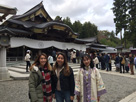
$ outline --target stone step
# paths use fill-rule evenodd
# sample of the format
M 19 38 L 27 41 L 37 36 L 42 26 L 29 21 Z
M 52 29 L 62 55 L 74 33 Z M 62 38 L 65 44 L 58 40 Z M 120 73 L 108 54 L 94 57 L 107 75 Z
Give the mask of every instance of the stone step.
M 22 80 L 20 79 L 24 80 L 28 79 L 30 72 L 26 72 L 26 70 L 25 66 L 21 65 L 20 66 L 16 66 L 8 67 L 9 73 L 10 73 L 10 77 L 16 80 Z M 79 68 L 79 66 L 73 65 L 71 63 L 71 65 L 73 69 L 74 75 L 76 75 Z
M 26 72 L 26 69 L 19 68 L 13 67 L 9 67 L 8 70 L 16 72 L 23 74 L 28 74 L 30 72 Z
M 15 80 L 27 80 L 29 78 L 29 74 L 22 74 L 14 71 L 10 71 L 9 69 L 10 77 L 13 78 Z
M 26 66 L 12 66 L 10 67 L 22 69 L 26 69 Z
M 22 64 L 13 65 L 10 67 L 8 67 L 10 74 L 11 78 L 16 79 L 16 80 L 19 79 L 28 79 L 30 72 L 26 72 L 26 64 L 24 63 L 20 63 Z M 77 64 L 69 63 L 69 66 L 73 69 L 74 75 L 76 75 L 80 67 L 80 64 Z M 112 69 L 115 69 L 116 68 L 114 64 L 112 65 Z

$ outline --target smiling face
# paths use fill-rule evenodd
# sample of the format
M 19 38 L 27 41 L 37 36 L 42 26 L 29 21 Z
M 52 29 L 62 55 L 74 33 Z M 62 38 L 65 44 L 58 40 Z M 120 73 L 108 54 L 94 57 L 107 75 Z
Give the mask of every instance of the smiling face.
M 86 67 L 90 66 L 91 59 L 87 58 L 89 57 L 84 57 L 83 59 L 83 63 Z
M 58 64 L 59 67 L 62 67 L 64 63 L 64 59 L 63 55 L 59 54 L 61 55 L 58 55 L 57 60 L 56 60 Z
M 39 60 L 40 64 L 40 66 L 44 67 L 45 63 L 46 65 L 47 59 L 44 55 L 41 55 Z

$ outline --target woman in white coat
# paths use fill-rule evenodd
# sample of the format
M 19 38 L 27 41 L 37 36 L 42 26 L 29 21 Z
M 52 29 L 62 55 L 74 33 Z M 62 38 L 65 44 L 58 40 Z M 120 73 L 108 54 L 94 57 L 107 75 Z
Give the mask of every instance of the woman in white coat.
M 84 54 L 81 61 L 81 65 L 76 77 L 75 82 L 75 95 L 77 95 L 77 98 L 78 102 L 99 102 L 100 98 L 101 95 L 107 92 L 106 91 L 106 90 L 101 76 L 98 69 L 94 67 L 93 61 L 92 60 L 89 55 L 85 54 L 85 56 Z

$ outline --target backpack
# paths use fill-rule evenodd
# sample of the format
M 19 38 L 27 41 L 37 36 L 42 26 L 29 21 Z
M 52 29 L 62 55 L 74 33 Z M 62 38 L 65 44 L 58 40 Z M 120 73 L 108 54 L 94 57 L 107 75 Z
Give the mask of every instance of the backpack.
M 121 62 L 121 64 L 125 64 L 125 59 L 123 58 Z

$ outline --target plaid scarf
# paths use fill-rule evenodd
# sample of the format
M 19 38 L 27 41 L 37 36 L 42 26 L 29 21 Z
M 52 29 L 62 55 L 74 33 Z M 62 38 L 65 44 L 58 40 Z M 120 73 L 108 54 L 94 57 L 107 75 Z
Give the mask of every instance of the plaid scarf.
M 52 102 L 52 94 L 51 81 L 51 76 L 50 78 L 51 73 L 50 72 L 47 68 L 47 67 L 43 68 L 39 68 L 41 72 L 43 77 L 42 81 L 43 95 L 44 95 L 43 98 L 43 102 Z

